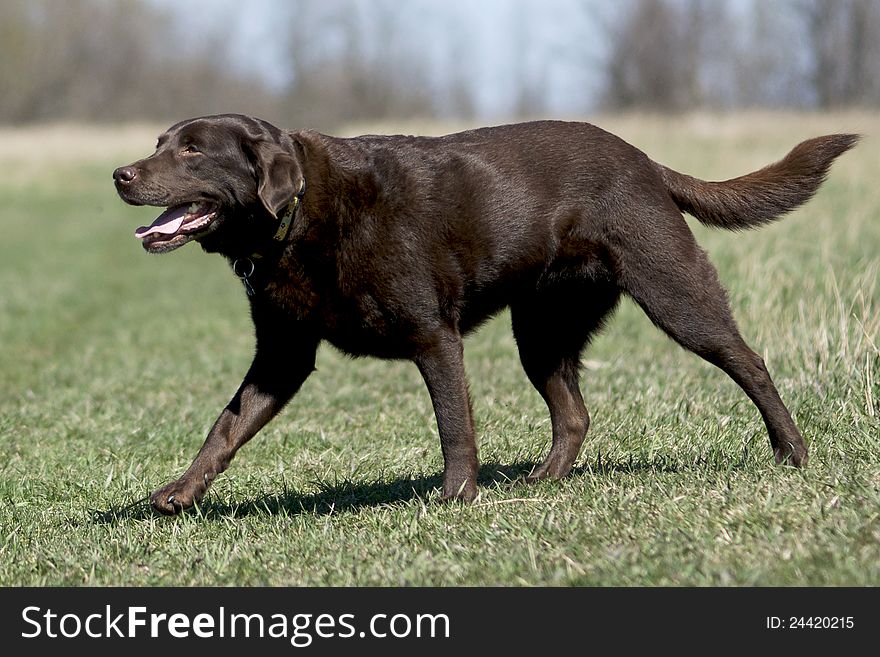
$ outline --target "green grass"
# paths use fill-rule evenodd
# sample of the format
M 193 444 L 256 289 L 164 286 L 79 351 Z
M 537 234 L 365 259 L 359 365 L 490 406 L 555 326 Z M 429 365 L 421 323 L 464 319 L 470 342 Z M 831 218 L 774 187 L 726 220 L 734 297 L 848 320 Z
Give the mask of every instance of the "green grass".
M 316 372 L 286 411 L 240 452 L 230 470 L 218 479 L 200 510 L 175 518 L 156 517 L 140 499 L 184 470 L 249 364 L 253 346 L 245 295 L 223 261 L 191 246 L 166 257 L 144 256 L 131 231 L 152 218 L 152 210 L 125 207 L 114 195 L 109 171 L 153 144 L 120 144 L 117 158 L 42 160 L 39 149 L 0 160 L 0 585 L 880 585 L 880 291 L 880 192 L 875 139 L 842 158 L 816 200 L 779 224 L 748 234 L 713 232 L 690 223 L 717 266 L 746 339 L 763 357 L 812 450 L 811 466 L 802 471 L 773 466 L 766 431 L 755 408 L 723 374 L 672 344 L 629 301 L 585 356 L 584 392 L 594 421 L 574 475 L 564 481 L 527 485 L 516 482 L 548 449 L 550 428 L 546 407 L 522 374 L 505 314 L 466 341 L 467 362 L 480 440 L 482 498 L 472 506 L 438 504 L 440 449 L 428 396 L 413 365 L 366 359 L 353 361 L 322 347 Z M 672 167 L 709 178 L 738 175 L 777 158 L 800 139 L 822 132 L 858 130 L 880 132 L 880 121 L 859 115 L 697 118 L 665 123 L 647 117 L 602 123 Z

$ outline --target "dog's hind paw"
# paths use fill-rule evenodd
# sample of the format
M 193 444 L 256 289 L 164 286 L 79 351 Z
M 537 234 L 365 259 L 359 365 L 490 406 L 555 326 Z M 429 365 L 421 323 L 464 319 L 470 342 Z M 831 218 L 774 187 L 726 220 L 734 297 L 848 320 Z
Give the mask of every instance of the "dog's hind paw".
M 197 503 L 205 492 L 206 487 L 193 486 L 188 481 L 178 480 L 158 490 L 151 495 L 150 500 L 151 505 L 155 510 L 164 515 L 175 515 Z

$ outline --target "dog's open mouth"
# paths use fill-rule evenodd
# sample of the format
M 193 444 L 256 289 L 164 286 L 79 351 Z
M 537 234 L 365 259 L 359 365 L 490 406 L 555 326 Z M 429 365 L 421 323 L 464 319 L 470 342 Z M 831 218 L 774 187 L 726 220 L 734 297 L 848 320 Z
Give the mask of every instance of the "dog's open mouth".
M 205 200 L 172 206 L 165 210 L 150 226 L 138 228 L 134 233 L 142 242 L 143 247 L 148 251 L 163 252 L 179 247 L 209 230 L 217 217 L 219 208 L 214 204 Z

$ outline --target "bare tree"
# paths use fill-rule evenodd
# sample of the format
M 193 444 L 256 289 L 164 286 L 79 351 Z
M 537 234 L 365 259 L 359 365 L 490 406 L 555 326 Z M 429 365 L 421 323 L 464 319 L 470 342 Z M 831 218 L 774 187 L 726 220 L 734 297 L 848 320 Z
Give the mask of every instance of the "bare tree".
M 791 56 L 780 43 L 780 34 L 784 34 L 783 19 L 780 14 L 779 8 L 761 0 L 753 0 L 750 7 L 750 20 L 744 22 L 740 31 L 741 40 L 737 45 L 738 64 L 734 71 L 736 88 L 735 93 L 737 104 L 751 107 L 795 105 L 785 75 L 791 71 Z
M 4 0 L 0 5 L 0 101 L 0 120 L 12 122 L 64 119 L 110 120 L 169 119 L 232 109 L 246 100 L 250 111 L 268 111 L 272 106 L 272 96 L 259 81 L 249 80 L 232 72 L 224 55 L 222 37 L 193 40 L 178 32 L 170 15 L 143 0 L 68 0 L 62 4 L 48 0 Z
M 861 104 L 880 101 L 880 50 L 878 43 L 880 39 L 880 6 L 876 0 L 852 0 L 848 17 L 849 29 L 849 48 L 847 85 L 845 91 L 846 101 L 851 104 Z
M 823 108 L 880 102 L 880 2 L 876 0 L 794 0 L 778 6 L 755 0 L 744 14 L 744 30 L 734 30 L 728 3 L 717 0 L 629 0 L 612 24 L 604 101 L 612 107 L 637 107 L 669 111 L 695 106 L 741 105 L 802 106 L 811 102 Z
M 398 2 L 379 0 L 366 3 L 355 0 L 338 0 L 331 5 L 308 1 L 298 4 L 293 18 L 298 29 L 291 31 L 291 57 L 294 61 L 294 75 L 287 97 L 286 114 L 294 124 L 325 128 L 348 122 L 432 114 L 435 108 L 424 60 L 405 38 L 406 23 Z M 306 26 L 320 25 L 321 39 L 313 38 Z
M 733 69 L 736 59 L 730 56 L 736 45 L 730 34 L 734 32 L 727 3 L 720 0 L 631 0 L 618 15 L 611 28 L 612 40 L 606 67 L 607 72 L 604 102 L 611 107 L 638 107 L 664 111 L 671 111 L 694 107 L 728 105 L 732 103 L 735 92 Z
M 513 114 L 520 117 L 536 117 L 544 112 L 546 105 L 546 80 L 540 68 L 540 53 L 536 51 L 538 47 L 532 35 L 531 24 L 533 17 L 528 5 L 522 1 L 512 6 L 514 23 L 513 28 L 513 85 L 514 89 Z
M 15 121 L 27 116 L 35 89 L 33 63 L 40 45 L 34 37 L 28 10 L 30 3 L 26 0 L 8 0 L 0 4 L 0 87 L 3 91 L 0 95 L 0 118 Z
M 803 19 L 812 62 L 811 82 L 818 107 L 829 108 L 877 101 L 880 84 L 880 52 L 877 47 L 877 42 L 880 37 L 880 8 L 875 0 L 797 0 L 795 6 Z
M 605 103 L 613 107 L 624 108 L 639 107 L 665 111 L 682 109 L 692 104 L 695 85 L 693 67 L 689 65 L 680 7 L 670 0 L 632 0 L 620 14 L 620 21 L 616 27 L 608 59 Z

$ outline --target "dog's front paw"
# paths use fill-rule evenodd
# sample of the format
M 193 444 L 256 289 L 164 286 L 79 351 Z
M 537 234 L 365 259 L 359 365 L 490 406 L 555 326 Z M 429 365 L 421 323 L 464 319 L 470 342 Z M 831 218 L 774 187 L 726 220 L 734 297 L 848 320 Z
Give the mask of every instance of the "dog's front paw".
M 150 503 L 155 510 L 165 515 L 175 515 L 199 501 L 206 490 L 206 486 L 191 483 L 185 480 L 178 480 L 152 493 Z
M 475 501 L 478 495 L 478 488 L 474 479 L 468 479 L 461 481 L 444 483 L 440 501 L 446 502 L 457 501 L 471 503 Z
M 801 468 L 806 466 L 808 461 L 808 451 L 802 440 L 798 441 L 787 441 L 774 449 L 775 462 L 779 465 L 788 465 L 797 468 Z

